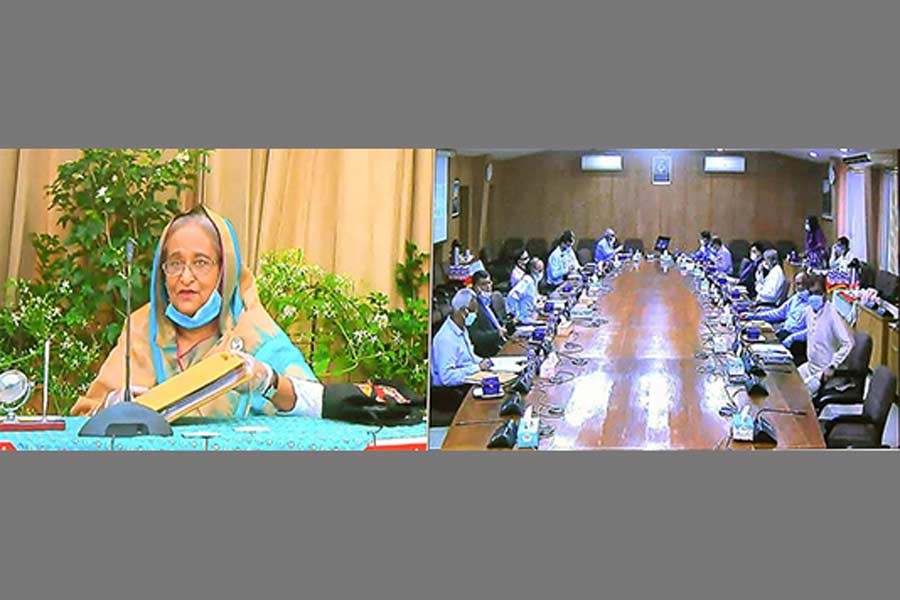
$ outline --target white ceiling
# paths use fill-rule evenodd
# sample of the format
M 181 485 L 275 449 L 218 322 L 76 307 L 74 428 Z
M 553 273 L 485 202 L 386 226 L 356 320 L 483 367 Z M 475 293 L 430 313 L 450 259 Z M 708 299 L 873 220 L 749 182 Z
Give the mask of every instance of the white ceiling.
M 755 151 L 771 151 L 801 159 L 823 163 L 827 162 L 832 158 L 840 158 L 849 154 L 856 154 L 864 152 L 873 153 L 873 158 L 876 162 L 890 166 L 896 166 L 896 150 L 887 151 L 864 148 L 846 148 L 847 152 L 839 148 L 808 148 L 796 149 L 724 148 L 725 151 L 740 151 L 744 152 Z M 464 156 L 478 156 L 489 154 L 496 160 L 505 160 L 551 150 L 547 149 L 456 149 L 457 154 Z M 708 149 L 694 149 L 713 151 L 718 149 L 712 148 Z M 815 152 L 815 158 L 809 153 Z

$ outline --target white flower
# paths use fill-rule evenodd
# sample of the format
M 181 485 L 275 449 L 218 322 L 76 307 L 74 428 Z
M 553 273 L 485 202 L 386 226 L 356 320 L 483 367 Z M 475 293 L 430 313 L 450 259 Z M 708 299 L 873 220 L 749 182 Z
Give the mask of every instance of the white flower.
M 175 159 L 179 164 L 183 165 L 187 162 L 189 158 L 187 153 L 186 152 L 182 152 L 178 154 L 177 154 L 175 158 Z
M 295 316 L 297 311 L 296 307 L 291 305 L 287 305 L 282 310 L 282 315 L 286 318 L 291 318 Z
M 100 198 L 105 197 L 107 192 L 107 186 L 103 186 L 97 190 L 97 197 Z

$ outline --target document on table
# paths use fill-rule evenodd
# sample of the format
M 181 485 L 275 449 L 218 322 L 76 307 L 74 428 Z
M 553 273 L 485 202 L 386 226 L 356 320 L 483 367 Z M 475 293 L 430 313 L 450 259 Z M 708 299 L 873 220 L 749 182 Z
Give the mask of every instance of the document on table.
M 519 373 L 527 366 L 527 357 L 519 355 L 517 356 L 505 355 L 503 356 L 496 356 L 490 359 L 493 364 L 490 371 L 508 373 Z

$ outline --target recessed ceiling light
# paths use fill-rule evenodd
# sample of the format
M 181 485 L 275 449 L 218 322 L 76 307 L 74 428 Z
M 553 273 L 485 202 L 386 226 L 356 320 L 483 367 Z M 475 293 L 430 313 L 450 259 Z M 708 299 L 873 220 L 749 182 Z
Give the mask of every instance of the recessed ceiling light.
M 848 153 L 849 151 L 849 149 L 847 148 L 840 148 L 839 151 L 843 153 Z
M 716 151 L 719 152 L 723 152 L 724 150 L 724 148 L 716 148 Z
M 812 151 L 810 151 L 809 154 L 810 157 L 814 158 L 818 157 L 818 154 L 816 152 Z

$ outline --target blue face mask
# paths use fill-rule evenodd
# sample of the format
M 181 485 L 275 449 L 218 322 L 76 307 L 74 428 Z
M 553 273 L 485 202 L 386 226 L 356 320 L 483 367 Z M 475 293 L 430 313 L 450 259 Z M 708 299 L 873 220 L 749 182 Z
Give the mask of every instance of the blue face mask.
M 809 291 L 805 289 L 804 289 L 797 291 L 797 295 L 802 301 L 806 301 L 809 299 L 810 295 Z
M 174 305 L 170 302 L 166 308 L 165 315 L 172 321 L 179 326 L 185 329 L 196 329 L 210 323 L 218 317 L 221 311 L 222 303 L 222 298 L 218 290 L 214 290 L 205 304 L 199 308 L 193 316 L 187 316 L 176 309 Z
M 466 315 L 465 320 L 465 324 L 468 328 L 469 327 L 473 325 L 477 317 L 477 315 L 475 312 L 471 312 Z
M 810 295 L 808 301 L 811 308 L 816 312 L 820 311 L 824 305 L 824 296 L 817 294 L 815 295 Z

